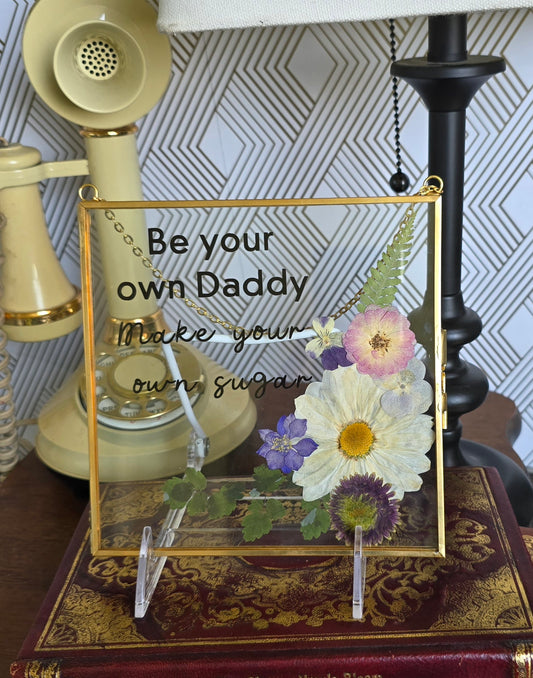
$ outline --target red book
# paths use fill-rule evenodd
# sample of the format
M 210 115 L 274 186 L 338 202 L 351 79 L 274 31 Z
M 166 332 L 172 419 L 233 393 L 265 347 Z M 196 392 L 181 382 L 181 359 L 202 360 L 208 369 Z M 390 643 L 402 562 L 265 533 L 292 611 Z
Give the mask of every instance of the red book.
M 351 619 L 351 559 L 347 557 L 303 558 L 183 557 L 168 559 L 145 619 L 133 617 L 137 558 L 95 558 L 89 553 L 87 516 L 82 520 L 37 619 L 10 671 L 15 678 L 120 678 L 124 677 L 183 678 L 455 678 L 520 678 L 533 675 L 533 566 L 498 474 L 493 469 L 449 469 L 445 471 L 447 558 L 368 557 L 364 621 Z M 414 515 L 412 529 L 418 529 Z

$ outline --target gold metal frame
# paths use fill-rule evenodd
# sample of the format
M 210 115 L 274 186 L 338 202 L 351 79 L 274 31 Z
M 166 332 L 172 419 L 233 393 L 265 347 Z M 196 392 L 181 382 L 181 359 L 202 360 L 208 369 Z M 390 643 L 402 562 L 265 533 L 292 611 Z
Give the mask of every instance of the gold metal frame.
M 441 326 L 441 195 L 431 190 L 414 196 L 384 197 L 249 200 L 107 201 L 97 198 L 81 200 L 78 207 L 78 219 L 80 234 L 81 268 L 88 429 L 89 443 L 91 546 L 93 554 L 99 556 L 139 556 L 138 550 L 102 547 L 101 534 L 101 500 L 99 472 L 96 401 L 94 305 L 92 282 L 91 245 L 91 212 L 95 210 L 112 210 L 206 208 L 270 207 L 384 204 L 428 204 L 434 231 L 428 234 L 433 239 L 433 327 L 435 339 L 434 371 L 435 379 L 435 422 L 437 521 L 437 547 L 396 547 L 378 546 L 364 548 L 365 555 L 427 557 L 445 557 L 443 454 L 442 432 L 446 425 L 446 386 L 445 382 L 446 350 L 445 332 Z M 184 548 L 172 547 L 154 549 L 154 556 L 223 555 L 255 556 L 266 555 L 318 556 L 349 555 L 353 551 L 351 547 L 339 544 L 334 546 L 253 546 Z

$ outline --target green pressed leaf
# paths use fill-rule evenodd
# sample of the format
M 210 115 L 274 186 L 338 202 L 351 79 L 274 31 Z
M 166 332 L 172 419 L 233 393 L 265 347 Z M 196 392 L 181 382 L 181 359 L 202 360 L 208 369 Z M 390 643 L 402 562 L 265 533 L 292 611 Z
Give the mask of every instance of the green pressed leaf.
M 230 484 L 225 486 L 224 486 L 218 491 L 209 496 L 207 503 L 207 509 L 210 516 L 215 519 L 230 515 L 235 510 L 237 502 L 242 497 L 242 493 L 238 486 L 234 484 Z
M 283 504 L 279 499 L 268 499 L 265 504 L 265 511 L 272 521 L 278 520 L 284 516 L 286 512 L 286 509 Z
M 302 499 L 301 504 L 302 509 L 308 513 L 314 509 L 314 508 L 318 508 L 321 506 L 322 500 L 321 498 L 311 501 L 306 501 Z
M 361 296 L 356 306 L 358 312 L 363 312 L 369 305 L 390 306 L 393 302 L 411 251 L 415 219 L 416 215 L 414 212 L 400 228 L 393 240 L 387 247 L 378 263 L 371 271 L 368 279 L 363 286 Z
M 191 483 L 181 478 L 170 478 L 165 484 L 163 489 L 168 498 L 165 503 L 168 504 L 171 509 L 179 509 L 184 507 L 192 496 L 194 489 Z
M 204 490 L 207 485 L 207 480 L 203 473 L 192 468 L 187 468 L 184 474 L 184 479 L 191 483 L 195 490 Z
M 181 478 L 175 477 L 173 477 L 166 480 L 163 486 L 163 491 L 165 499 L 166 500 L 167 500 L 173 487 L 175 483 L 181 481 Z
M 309 513 L 301 522 L 301 531 L 305 540 L 310 540 L 318 537 L 330 529 L 330 519 L 329 514 L 325 509 L 318 507 L 314 507 Z
M 222 490 L 226 496 L 229 500 L 236 501 L 240 500 L 243 496 L 242 485 L 238 483 L 228 483 L 223 486 Z
M 269 533 L 272 529 L 274 521 L 280 519 L 286 513 L 286 509 L 280 500 L 276 499 L 269 499 L 265 501 L 259 501 L 255 500 L 251 502 L 248 510 L 242 521 L 243 529 L 243 536 L 246 541 L 253 541 Z
M 311 501 L 307 501 L 302 498 L 301 502 L 301 506 L 304 511 L 309 512 L 314 508 L 320 508 L 324 506 L 329 504 L 330 499 L 330 495 L 329 493 L 317 499 Z
M 272 528 L 272 520 L 268 515 L 262 501 L 252 501 L 248 511 L 244 517 L 242 522 L 243 528 L 243 539 L 248 542 L 253 541 L 269 533 Z
M 210 517 L 215 519 L 232 514 L 235 507 L 235 503 L 228 500 L 222 491 L 214 493 L 208 498 L 207 507 Z
M 187 506 L 187 512 L 192 516 L 201 514 L 207 512 L 207 505 L 208 499 L 207 494 L 203 491 L 198 491 L 193 494 Z
M 286 477 L 279 469 L 271 470 L 266 465 L 262 465 L 255 468 L 254 469 L 253 477 L 255 482 L 255 488 L 261 493 L 265 493 L 267 492 L 274 493 L 284 484 Z

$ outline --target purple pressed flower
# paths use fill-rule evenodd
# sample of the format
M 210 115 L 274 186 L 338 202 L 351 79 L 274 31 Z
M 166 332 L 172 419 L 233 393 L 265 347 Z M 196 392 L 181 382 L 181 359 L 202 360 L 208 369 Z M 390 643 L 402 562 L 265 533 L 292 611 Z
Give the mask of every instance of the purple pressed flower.
M 340 367 L 347 367 L 352 364 L 348 357 L 344 347 L 336 346 L 324 349 L 320 357 L 322 365 L 325 370 L 334 370 Z
M 383 483 L 382 479 L 372 474 L 356 474 L 341 481 L 331 494 L 329 505 L 329 511 L 333 528 L 337 531 L 337 539 L 344 540 L 347 544 L 352 545 L 356 526 L 360 525 L 362 529 L 362 541 L 364 546 L 370 546 L 379 544 L 385 539 L 390 537 L 399 522 L 399 502 L 395 497 L 390 484 Z
M 317 448 L 317 444 L 312 439 L 304 437 L 307 429 L 307 423 L 305 419 L 297 419 L 293 413 L 279 419 L 276 432 L 269 429 L 262 429 L 258 431 L 264 443 L 258 451 L 259 455 L 265 457 L 269 470 L 279 469 L 284 473 L 289 473 L 300 468 L 303 463 L 304 457 L 308 456 Z

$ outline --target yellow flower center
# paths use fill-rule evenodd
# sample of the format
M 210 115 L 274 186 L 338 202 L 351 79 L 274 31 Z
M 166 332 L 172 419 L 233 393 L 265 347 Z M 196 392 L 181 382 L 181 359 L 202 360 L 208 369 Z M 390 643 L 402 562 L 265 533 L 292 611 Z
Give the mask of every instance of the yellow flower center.
M 272 444 L 272 449 L 285 453 L 289 452 L 292 448 L 292 444 L 291 440 L 288 435 L 284 435 L 275 439 L 275 440 Z
M 378 331 L 369 341 L 369 344 L 372 350 L 378 352 L 382 356 L 386 353 L 391 342 L 390 338 L 382 334 Z
M 374 441 L 374 436 L 369 426 L 364 422 L 355 422 L 345 427 L 339 437 L 339 447 L 346 456 L 351 457 L 362 457 L 369 453 Z

